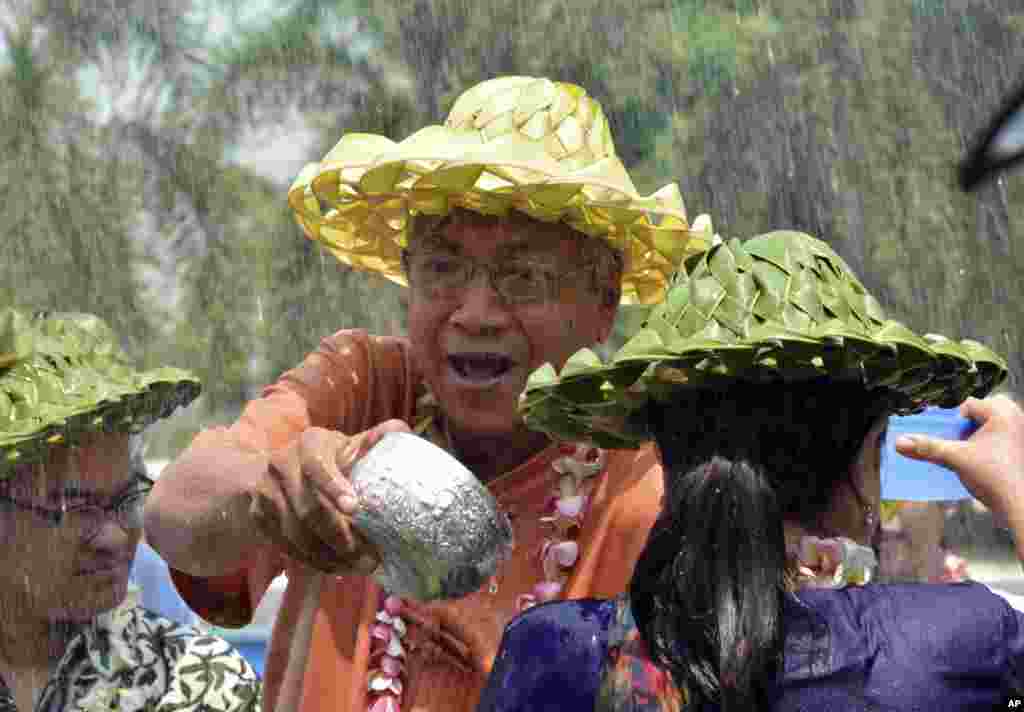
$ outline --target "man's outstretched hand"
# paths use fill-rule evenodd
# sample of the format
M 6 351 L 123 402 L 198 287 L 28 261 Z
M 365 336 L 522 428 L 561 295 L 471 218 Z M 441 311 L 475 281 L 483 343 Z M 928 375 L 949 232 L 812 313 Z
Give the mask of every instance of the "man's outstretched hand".
M 338 575 L 370 575 L 380 563 L 379 553 L 352 525 L 352 516 L 359 505 L 349 477 L 352 466 L 388 432 L 410 432 L 407 424 L 399 420 L 388 420 L 353 437 L 323 428 L 308 428 L 289 446 L 273 453 L 266 474 L 260 478 L 251 495 L 250 515 L 261 531 L 290 557 L 323 572 Z

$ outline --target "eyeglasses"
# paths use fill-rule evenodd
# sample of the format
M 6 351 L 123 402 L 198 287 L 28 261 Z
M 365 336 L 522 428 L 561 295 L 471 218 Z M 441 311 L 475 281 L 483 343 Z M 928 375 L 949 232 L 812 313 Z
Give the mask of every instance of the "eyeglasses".
M 560 282 L 568 275 L 576 273 L 577 269 L 566 270 L 553 263 L 535 258 L 517 258 L 505 261 L 498 265 L 490 265 L 466 256 L 443 250 L 405 250 L 403 254 L 403 262 L 411 285 L 434 296 L 452 296 L 471 283 L 479 271 L 484 271 L 493 290 L 507 303 L 514 305 L 550 302 L 557 298 Z
M 88 541 L 97 535 L 106 521 L 113 520 L 125 530 L 141 529 L 143 525 L 143 511 L 146 498 L 153 486 L 154 481 L 142 475 L 136 475 L 133 487 L 105 506 L 93 503 L 86 503 L 70 505 L 64 503 L 57 509 L 44 507 L 0 494 L 0 502 L 20 510 L 30 512 L 38 517 L 50 528 L 57 528 L 66 525 L 83 540 Z

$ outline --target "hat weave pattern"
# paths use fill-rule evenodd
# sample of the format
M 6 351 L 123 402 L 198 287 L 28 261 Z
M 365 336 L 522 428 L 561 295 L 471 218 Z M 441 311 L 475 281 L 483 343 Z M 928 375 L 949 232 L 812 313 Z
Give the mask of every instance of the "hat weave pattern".
M 115 335 L 105 322 L 90 314 L 44 313 L 31 317 L 13 308 L 0 312 L 0 480 L 11 475 L 16 465 L 44 461 L 49 446 L 74 444 L 87 432 L 137 432 L 192 401 L 200 393 L 200 382 L 187 371 L 168 367 L 142 372 L 135 370 L 117 344 Z
M 606 363 L 587 348 L 573 355 L 559 373 L 549 364 L 532 373 L 520 404 L 528 425 L 560 437 L 587 438 L 605 447 L 634 447 L 650 438 L 639 409 L 650 399 L 666 401 L 683 388 L 713 388 L 741 382 L 757 383 L 801 381 L 824 377 L 862 383 L 866 389 L 884 388 L 902 396 L 899 412 L 913 412 L 931 404 L 950 408 L 970 396 L 983 397 L 1006 378 L 1007 362 L 975 340 L 954 341 L 935 334 L 918 335 L 900 323 L 889 319 L 846 264 L 826 243 L 800 232 L 776 231 L 745 241 L 729 240 L 683 262 L 664 300 L 653 309 L 642 329 Z
M 709 246 L 713 239 L 709 220 L 702 216 L 690 226 L 677 184 L 670 183 L 648 197 L 639 195 L 616 152 L 609 127 L 601 106 L 576 85 L 529 77 L 502 77 L 480 83 L 459 96 L 445 124 L 425 127 L 398 143 L 379 135 L 355 133 L 345 135 L 320 162 L 306 165 L 290 188 L 288 200 L 306 236 L 325 245 L 342 263 L 378 273 L 405 286 L 400 250 L 407 245 L 411 214 L 446 215 L 456 206 L 487 215 L 506 215 L 513 209 L 541 222 L 563 222 L 587 236 L 605 239 L 625 256 L 622 297 L 625 303 L 653 303 L 663 296 L 671 271 L 681 259 Z

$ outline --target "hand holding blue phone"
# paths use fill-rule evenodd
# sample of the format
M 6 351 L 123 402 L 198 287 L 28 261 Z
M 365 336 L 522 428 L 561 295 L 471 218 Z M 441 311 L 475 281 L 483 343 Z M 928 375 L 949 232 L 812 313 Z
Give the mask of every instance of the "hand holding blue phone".
M 970 498 L 970 493 L 965 489 L 956 473 L 947 468 L 921 460 L 912 459 L 899 454 L 893 445 L 900 435 L 921 434 L 943 439 L 966 440 L 977 430 L 979 424 L 960 415 L 958 408 L 941 408 L 932 407 L 912 416 L 893 416 L 889 418 L 887 433 L 881 453 L 881 495 L 883 499 L 896 500 L 929 501 L 954 500 Z

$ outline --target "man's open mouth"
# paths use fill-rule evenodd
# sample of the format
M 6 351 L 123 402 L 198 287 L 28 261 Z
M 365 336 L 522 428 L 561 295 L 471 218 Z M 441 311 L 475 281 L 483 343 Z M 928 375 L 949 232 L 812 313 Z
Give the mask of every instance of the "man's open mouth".
M 496 381 L 505 375 L 515 366 L 515 362 L 510 358 L 504 355 L 487 353 L 478 353 L 476 354 L 454 354 L 448 356 L 448 361 L 452 369 L 460 378 L 473 382 L 485 383 Z

